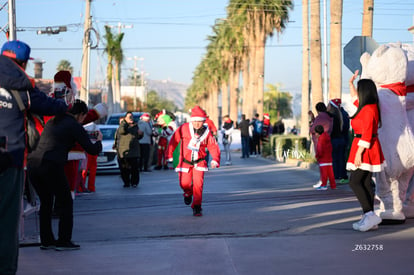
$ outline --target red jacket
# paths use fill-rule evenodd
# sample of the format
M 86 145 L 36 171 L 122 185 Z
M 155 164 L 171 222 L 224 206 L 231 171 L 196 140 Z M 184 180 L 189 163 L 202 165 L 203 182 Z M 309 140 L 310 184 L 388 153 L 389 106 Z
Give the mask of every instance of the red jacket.
M 202 136 L 196 139 L 196 134 L 194 133 L 194 129 L 191 123 L 185 123 L 176 130 L 170 140 L 167 150 L 167 159 L 171 160 L 175 149 L 180 143 L 180 152 L 179 163 L 175 170 L 178 172 L 188 172 L 190 167 L 193 167 L 198 170 L 203 171 L 207 171 L 208 169 L 207 161 L 205 160 L 206 156 L 206 148 L 212 157 L 212 161 L 216 162 L 218 168 L 220 163 L 220 150 L 216 140 L 213 136 L 208 128 L 207 128 Z

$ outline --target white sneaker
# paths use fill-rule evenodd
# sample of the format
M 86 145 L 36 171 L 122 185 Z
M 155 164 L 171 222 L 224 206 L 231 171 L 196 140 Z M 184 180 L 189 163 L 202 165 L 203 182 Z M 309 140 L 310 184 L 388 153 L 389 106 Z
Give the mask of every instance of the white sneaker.
M 319 180 L 316 184 L 313 185 L 313 188 L 317 188 L 321 186 L 322 184 L 323 183 Z
M 355 228 L 353 224 L 354 229 L 360 231 L 365 232 L 372 229 L 380 223 L 381 223 L 382 219 L 376 215 L 373 211 L 371 211 L 366 213 L 365 213 L 363 218 L 359 224 L 357 222 L 357 226 Z

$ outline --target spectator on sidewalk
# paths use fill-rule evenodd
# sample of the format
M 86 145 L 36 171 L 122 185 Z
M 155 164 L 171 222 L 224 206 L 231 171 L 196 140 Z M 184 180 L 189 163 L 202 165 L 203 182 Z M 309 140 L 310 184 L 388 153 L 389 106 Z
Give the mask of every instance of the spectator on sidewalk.
M 327 190 L 327 180 L 329 179 L 331 189 L 336 189 L 336 184 L 332 164 L 332 146 L 330 137 L 324 130 L 323 125 L 315 125 L 315 132 L 318 138 L 316 153 L 316 158 L 318 162 L 320 171 L 320 177 L 321 185 L 319 186 L 315 185 L 314 187 L 318 190 Z
M 227 115 L 223 117 L 223 123 L 221 131 L 222 135 L 222 142 L 226 158 L 225 161 L 225 165 L 230 165 L 232 164 L 231 159 L 231 153 L 230 148 L 232 141 L 232 135 L 234 127 L 233 128 L 234 122 L 230 119 L 231 118 Z
M 250 137 L 249 134 L 249 129 L 250 125 L 249 120 L 246 120 L 246 115 L 244 114 L 242 114 L 241 120 L 238 124 L 237 127 L 240 131 L 241 139 L 242 155 L 241 158 L 249 158 L 250 147 L 249 142 Z
M 140 163 L 139 167 L 141 172 L 142 171 L 146 172 L 150 172 L 152 171 L 148 168 L 149 162 L 150 152 L 150 148 L 152 136 L 153 131 L 150 122 L 150 115 L 147 113 L 145 113 L 141 115 L 140 120 L 138 124 L 139 129 L 143 132 L 143 137 L 139 140 L 141 153 Z
M 73 202 L 68 181 L 64 169 L 68 156 L 69 150 L 73 147 L 76 142 L 85 150 L 90 154 L 97 155 L 102 149 L 102 135 L 99 131 L 96 144 L 91 142 L 87 133 L 81 124 L 88 113 L 88 109 L 84 101 L 76 100 L 73 106 L 67 114 L 57 116 L 49 120 L 44 129 L 40 138 L 39 143 L 35 151 L 30 154 L 28 161 L 28 174 L 34 185 L 39 196 L 41 204 L 40 209 L 40 229 L 41 249 L 72 250 L 79 249 L 80 246 L 72 242 L 73 218 Z M 56 241 L 52 229 L 52 209 L 54 196 L 59 203 L 60 207 L 59 218 L 59 227 L 58 238 Z
M 1 48 L 0 63 L 0 85 L 1 89 L 0 98 L 5 106 L 10 106 L 10 108 L 0 108 L 0 137 L 2 141 L 1 155 L 2 159 L 0 171 L 0 274 L 16 274 L 18 265 L 19 239 L 19 223 L 25 174 L 25 157 L 27 152 L 26 135 L 26 130 L 24 126 L 25 115 L 18 106 L 16 99 L 10 90 L 16 90 L 20 96 L 25 107 L 32 112 L 39 115 L 53 115 L 65 113 L 68 107 L 64 101 L 49 98 L 34 85 L 34 79 L 31 79 L 25 72 L 30 56 L 30 46 L 23 42 L 14 40 L 5 42 Z
M 327 109 L 325 104 L 322 102 L 318 102 L 315 107 L 317 112 L 317 116 L 315 117 L 312 111 L 309 111 L 308 113 L 310 117 L 310 127 L 309 132 L 311 136 L 313 145 L 314 145 L 314 152 L 316 152 L 318 138 L 316 135 L 315 129 L 316 125 L 322 125 L 324 128 L 324 132 L 328 133 L 330 135 L 332 131 L 332 119 L 328 113 L 327 114 Z
M 138 124 L 134 122 L 133 112 L 127 112 L 126 116 L 120 123 L 120 125 L 117 130 L 117 142 L 121 177 L 124 183 L 123 187 L 125 188 L 132 187 L 136 188 L 138 186 L 140 178 L 139 164 L 140 152 L 140 148 L 139 139 L 141 139 L 143 135 L 143 131 L 139 130 Z
M 252 155 L 253 157 L 260 156 L 261 154 L 261 138 L 263 130 L 263 122 L 259 119 L 259 115 L 260 114 L 256 113 L 254 118 L 252 119 L 251 124 L 253 127 L 253 135 L 252 139 L 253 143 L 253 148 Z

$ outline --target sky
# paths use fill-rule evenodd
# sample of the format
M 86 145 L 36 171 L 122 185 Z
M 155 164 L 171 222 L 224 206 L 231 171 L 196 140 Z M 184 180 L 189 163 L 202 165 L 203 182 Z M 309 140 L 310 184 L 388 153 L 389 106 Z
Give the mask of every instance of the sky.
M 97 48 L 91 50 L 90 67 L 91 82 L 105 80 L 106 64 L 106 57 L 104 53 L 104 25 L 114 26 L 113 32 L 121 31 L 125 33 L 123 44 L 125 60 L 122 66 L 122 75 L 124 79 L 133 73 L 134 57 L 138 57 L 137 68 L 145 72 L 145 77 L 155 80 L 168 80 L 181 83 L 190 84 L 196 67 L 206 52 L 205 48 L 208 44 L 207 36 L 212 34 L 212 27 L 216 20 L 226 17 L 227 0 L 93 0 L 91 10 L 93 27 L 100 36 Z M 16 0 L 16 11 L 17 38 L 29 44 L 32 49 L 32 57 L 43 61 L 43 78 L 53 78 L 60 60 L 69 60 L 74 68 L 74 76 L 79 76 L 81 72 L 83 26 L 86 0 Z M 265 84 L 280 84 L 283 90 L 296 94 L 301 94 L 302 52 L 302 1 L 294 1 L 294 8 L 290 13 L 287 28 L 280 34 L 268 39 L 266 49 L 265 72 Z M 413 43 L 413 36 L 407 29 L 414 24 L 414 0 L 375 0 L 373 38 L 380 44 L 391 42 Z M 361 34 L 363 0 L 344 0 L 343 15 L 343 47 L 353 38 Z M 55 35 L 37 34 L 37 30 L 58 26 L 67 26 L 68 30 Z M 7 6 L 0 10 L 0 27 L 8 26 Z M 343 73 L 344 84 L 350 78 L 351 72 L 344 66 Z M 27 70 L 29 76 L 34 74 L 32 64 Z M 0 35 L 0 44 L 6 41 L 5 35 Z M 329 28 L 329 1 L 327 8 L 327 20 Z M 323 1 L 321 1 L 321 15 L 323 15 Z M 8 0 L 0 0 L 0 6 Z M 343 85 L 345 93 L 348 85 Z M 310 4 L 318 0 L 310 0 Z M 329 30 L 327 44 L 329 44 Z M 93 39 L 95 45 L 97 40 Z

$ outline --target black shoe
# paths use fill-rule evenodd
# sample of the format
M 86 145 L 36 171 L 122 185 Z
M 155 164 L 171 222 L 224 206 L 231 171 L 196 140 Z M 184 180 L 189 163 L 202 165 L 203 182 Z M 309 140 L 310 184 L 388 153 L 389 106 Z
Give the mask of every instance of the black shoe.
M 200 205 L 195 205 L 193 209 L 193 215 L 196 216 L 202 216 L 202 209 Z
M 55 250 L 58 251 L 78 250 L 80 249 L 80 245 L 75 244 L 71 241 L 67 241 L 69 242 L 62 242 L 64 243 L 58 242 L 57 242 Z
M 152 172 L 152 170 L 148 169 L 144 169 L 143 172 Z
M 156 170 L 161 170 L 162 168 L 162 166 L 157 166 L 153 169 Z
M 169 169 L 168 165 L 164 165 L 163 168 L 165 170 L 169 170 Z
M 55 241 L 54 243 L 48 244 L 41 244 L 40 247 L 41 250 L 48 250 L 55 249 L 56 247 Z
M 184 202 L 186 205 L 190 205 L 192 201 L 192 197 L 190 194 L 189 196 L 185 196 L 184 198 Z
M 131 185 L 124 184 L 123 187 L 125 188 L 129 188 L 130 186 Z
M 132 184 L 132 188 L 137 188 L 138 184 L 134 184 L 133 186 Z

